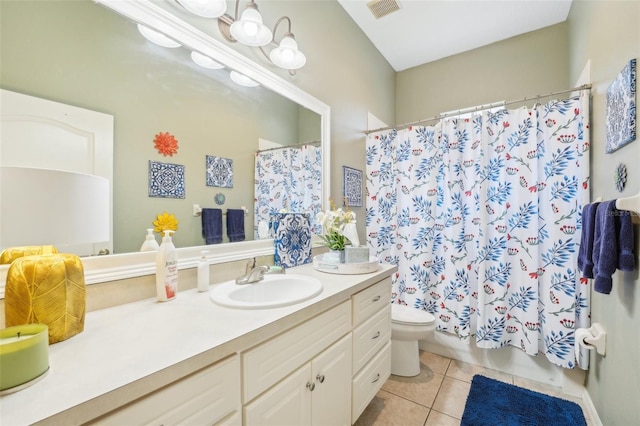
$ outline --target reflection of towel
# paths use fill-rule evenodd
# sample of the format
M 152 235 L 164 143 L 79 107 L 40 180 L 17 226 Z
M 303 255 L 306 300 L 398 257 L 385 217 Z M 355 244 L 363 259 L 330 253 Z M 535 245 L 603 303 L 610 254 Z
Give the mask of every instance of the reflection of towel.
M 634 243 L 633 229 L 629 212 L 617 210 L 615 206 L 616 202 L 612 200 L 600 204 L 597 209 L 594 237 L 593 256 L 595 283 L 594 281 L 594 290 L 599 293 L 610 294 L 612 287 L 612 276 L 617 268 L 624 271 L 633 271 L 635 264 L 635 259 L 632 252 Z
M 203 208 L 201 213 L 202 221 L 202 234 L 206 244 L 217 244 L 222 242 L 222 213 L 221 209 Z
M 578 257 L 578 266 L 583 273 L 583 278 L 594 278 L 593 271 L 593 259 L 592 259 L 594 243 L 594 232 L 596 217 L 596 213 L 599 203 L 592 203 L 584 205 L 582 216 L 582 231 L 581 240 Z
M 241 209 L 227 209 L 227 233 L 230 242 L 236 242 L 245 240 L 244 220 L 245 211 Z
M 287 268 L 311 262 L 311 233 L 310 222 L 308 213 L 278 213 L 274 215 L 273 225 L 275 252 L 275 265 Z

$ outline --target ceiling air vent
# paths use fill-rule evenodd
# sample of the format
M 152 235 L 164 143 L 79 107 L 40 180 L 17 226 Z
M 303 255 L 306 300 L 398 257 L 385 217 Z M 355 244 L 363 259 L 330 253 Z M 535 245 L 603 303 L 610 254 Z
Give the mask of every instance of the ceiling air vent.
M 373 0 L 366 4 L 376 19 L 379 19 L 400 9 L 399 3 L 395 0 Z

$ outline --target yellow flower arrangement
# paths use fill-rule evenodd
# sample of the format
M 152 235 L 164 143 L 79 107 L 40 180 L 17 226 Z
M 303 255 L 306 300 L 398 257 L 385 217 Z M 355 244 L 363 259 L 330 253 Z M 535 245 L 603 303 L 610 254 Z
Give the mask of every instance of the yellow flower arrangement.
M 158 233 L 163 234 L 165 230 L 178 231 L 178 221 L 173 214 L 170 214 L 165 211 L 161 214 L 157 214 L 157 219 L 152 222 L 154 226 L 154 232 Z

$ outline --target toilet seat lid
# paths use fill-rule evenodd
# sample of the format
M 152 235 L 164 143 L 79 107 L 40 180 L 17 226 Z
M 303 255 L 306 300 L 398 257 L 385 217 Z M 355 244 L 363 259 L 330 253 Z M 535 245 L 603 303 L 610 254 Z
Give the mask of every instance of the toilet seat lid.
M 435 322 L 435 317 L 431 313 L 404 305 L 394 303 L 392 306 L 392 322 L 403 324 L 429 325 Z

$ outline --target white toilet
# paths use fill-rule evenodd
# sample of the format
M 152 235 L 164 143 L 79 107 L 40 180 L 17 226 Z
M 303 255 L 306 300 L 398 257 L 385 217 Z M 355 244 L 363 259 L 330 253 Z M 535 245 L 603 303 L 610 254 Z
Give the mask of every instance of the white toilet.
M 391 317 L 392 317 L 391 332 L 391 374 L 401 376 L 417 376 L 420 372 L 420 365 L 418 341 L 426 338 L 435 330 L 435 317 L 430 313 L 407 306 L 393 303 Z

